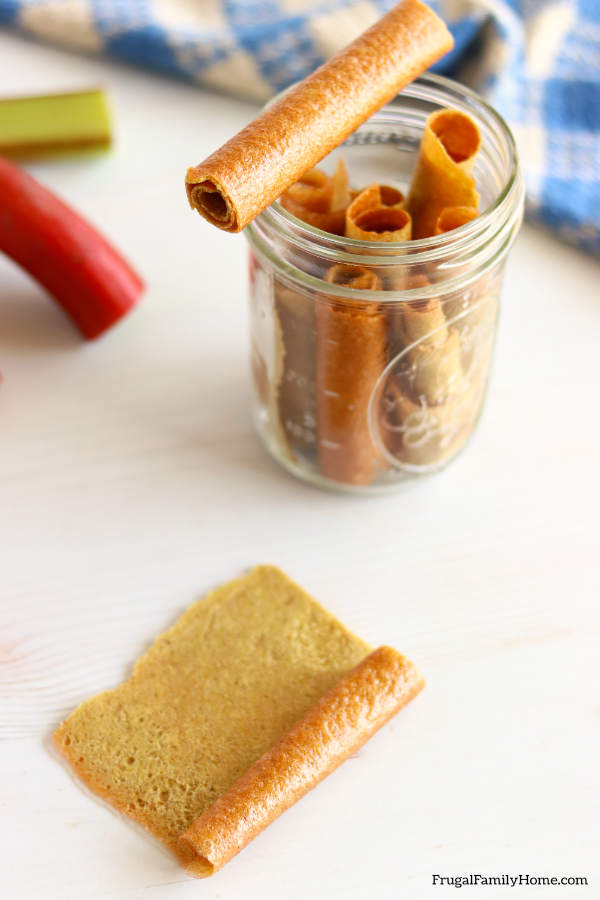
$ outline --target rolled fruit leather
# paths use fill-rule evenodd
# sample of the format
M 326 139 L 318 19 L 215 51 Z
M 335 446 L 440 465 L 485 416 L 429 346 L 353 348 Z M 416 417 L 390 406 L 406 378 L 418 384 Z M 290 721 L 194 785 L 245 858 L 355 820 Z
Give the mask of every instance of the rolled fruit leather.
M 468 373 L 476 362 L 475 349 L 477 342 L 476 338 L 482 327 L 492 328 L 497 312 L 497 302 L 498 280 L 496 276 L 488 274 L 482 276 L 466 290 L 458 292 L 446 299 L 444 305 L 446 318 L 461 335 L 461 355 L 464 372 Z M 435 228 L 436 236 L 447 233 L 475 219 L 479 213 L 475 207 L 456 206 L 444 208 L 438 217 Z
M 406 204 L 413 218 L 413 238 L 418 239 L 439 235 L 467 223 L 476 217 L 479 199 L 472 172 L 481 143 L 481 135 L 475 122 L 463 112 L 453 109 L 441 109 L 430 115 L 426 122 Z M 448 395 L 454 392 L 461 378 L 461 329 L 452 327 L 446 336 L 440 328 L 431 339 L 422 341 L 408 353 L 415 368 L 413 391 L 418 396 L 423 396 L 428 406 L 443 403 Z M 468 298 L 463 295 L 443 299 L 444 315 L 451 322 L 465 307 Z M 410 302 L 406 308 L 406 315 L 410 316 L 413 310 Z M 427 303 L 440 304 L 439 299 Z
M 381 184 L 379 187 L 380 200 L 382 205 L 386 207 L 395 207 L 404 208 L 406 199 L 403 193 L 397 188 L 391 185 Z
M 412 221 L 410 215 L 404 208 L 405 199 L 402 193 L 390 186 L 375 183 L 357 195 L 346 211 L 345 237 L 368 242 L 408 242 L 412 236 Z M 405 286 L 405 278 L 393 268 L 390 275 L 386 273 L 384 281 L 384 290 L 402 290 Z
M 211 223 L 229 232 L 239 232 L 256 216 L 352 133 L 367 119 L 453 46 L 453 40 L 442 20 L 420 0 L 402 0 L 362 35 L 271 105 L 256 119 L 202 163 L 189 169 L 185 178 L 189 203 Z
M 366 485 L 372 482 L 382 464 L 378 451 L 371 437 L 368 418 L 370 400 L 378 379 L 385 367 L 387 327 L 385 314 L 378 303 L 354 301 L 324 295 L 316 300 L 316 389 L 318 457 L 320 472 L 332 480 L 351 485 Z M 379 291 L 382 287 L 379 277 L 366 267 L 337 265 L 328 270 L 326 281 L 353 289 Z
M 418 694 L 424 685 L 424 680 L 414 665 L 392 648 L 383 646 L 374 651 L 336 685 L 311 709 L 220 798 L 188 828 L 179 840 L 180 856 L 190 875 L 204 877 L 221 868 L 272 822 L 353 754 L 396 713 Z
M 443 234 L 462 226 L 473 220 L 478 215 L 478 211 L 476 207 L 466 206 L 455 206 L 443 208 L 437 219 L 434 232 L 436 236 Z
M 351 198 L 347 171 L 343 159 L 340 159 L 332 177 L 319 169 L 313 169 L 308 172 L 279 198 L 282 206 L 298 218 L 315 227 L 327 232 L 340 235 L 344 233 L 345 221 L 345 212 Z
M 307 222 L 328 231 L 363 241 L 402 241 L 410 239 L 410 216 L 401 208 L 405 198 L 396 187 L 375 184 L 356 195 L 349 207 L 350 193 L 345 165 L 341 159 L 332 178 L 318 169 L 312 170 L 282 196 L 281 202 L 284 207 Z M 316 325 L 313 298 L 284 284 L 277 277 L 274 282 L 275 308 L 282 338 L 281 347 L 283 355 L 282 374 L 276 391 L 280 423 L 290 455 L 294 459 L 295 451 L 315 449 L 317 441 L 317 420 L 315 378 Z M 339 223 L 339 210 L 342 214 L 342 228 Z
M 383 462 L 370 434 L 369 421 L 369 404 L 377 382 L 386 365 L 388 329 L 386 314 L 378 303 L 339 302 L 333 299 L 318 301 L 316 322 L 317 330 L 317 429 L 320 472 L 333 480 L 354 485 L 370 484 Z M 360 193 L 349 206 L 346 213 L 346 237 L 366 242 L 388 242 L 410 240 L 411 217 L 398 206 L 383 206 L 379 184 L 374 184 Z M 378 276 L 369 270 L 337 265 L 328 272 L 327 280 L 354 288 L 380 290 L 383 286 Z
M 429 238 L 435 234 L 438 217 L 446 207 L 471 207 L 477 209 L 479 198 L 472 172 L 481 139 L 477 126 L 471 118 L 458 110 L 442 109 L 430 115 L 425 124 L 416 165 L 411 182 L 407 203 L 407 208 L 413 218 L 413 239 Z
M 423 398 L 416 400 L 409 396 L 399 380 L 393 377 L 387 380 L 381 406 L 380 432 L 384 445 L 392 458 L 405 465 L 423 467 L 439 465 L 456 453 L 465 442 L 475 422 L 482 402 L 485 382 L 482 378 L 465 384 L 465 392 L 449 396 L 444 404 L 437 406 L 428 406 Z
M 223 865 L 265 827 L 353 753 L 421 690 L 425 682 L 415 666 L 398 652 L 385 646 L 375 651 L 347 629 L 274 566 L 260 566 L 218 588 L 193 605 L 137 661 L 130 677 L 116 688 L 87 699 L 54 731 L 54 745 L 71 769 L 94 792 L 152 832 L 185 864 L 191 875 L 207 876 Z
M 314 299 L 310 294 L 298 290 L 275 276 L 273 284 L 276 331 L 280 338 L 276 346 L 280 356 L 279 373 L 274 386 L 276 426 L 290 457 L 295 460 L 297 452 L 316 449 L 315 344 L 316 333 Z M 345 225 L 345 211 L 350 199 L 348 175 L 344 161 L 340 159 L 332 177 L 318 169 L 311 170 L 279 198 L 283 207 L 307 223 L 330 233 L 343 234 Z
M 410 215 L 399 205 L 392 205 L 384 204 L 382 200 L 382 191 L 379 184 L 373 184 L 358 195 L 347 208 L 345 223 L 345 236 L 355 240 L 385 242 L 399 242 L 411 240 L 412 223 Z
M 402 463 L 419 466 L 440 464 L 459 450 L 475 421 L 482 401 L 486 378 L 485 366 L 479 371 L 472 369 L 466 373 L 462 332 L 453 325 L 448 325 L 440 299 L 434 296 L 425 299 L 405 302 L 402 307 L 400 328 L 401 344 L 395 348 L 399 353 L 398 363 L 394 365 L 385 385 L 380 403 L 380 435 L 389 453 Z M 425 276 L 413 275 L 410 282 L 410 288 L 428 288 L 429 282 Z
M 389 383 L 388 401 L 394 409 L 393 416 L 398 433 L 396 437 L 396 451 L 407 462 L 424 465 L 441 462 L 456 451 L 475 422 L 483 397 L 491 351 L 490 345 L 497 305 L 496 293 L 493 288 L 494 279 L 485 274 L 467 289 L 444 298 L 443 308 L 438 297 L 407 303 L 403 308 L 402 337 L 412 371 L 411 385 L 407 392 L 405 379 Z M 435 234 L 440 235 L 466 224 L 477 217 L 477 208 L 473 206 L 443 207 L 436 221 Z M 412 287 L 425 286 L 429 283 L 425 276 L 414 276 Z

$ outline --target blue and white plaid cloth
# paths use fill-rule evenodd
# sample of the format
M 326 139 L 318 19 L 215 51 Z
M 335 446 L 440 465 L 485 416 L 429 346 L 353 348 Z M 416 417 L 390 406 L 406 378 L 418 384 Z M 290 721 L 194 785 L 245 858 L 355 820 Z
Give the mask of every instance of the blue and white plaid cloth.
M 526 179 L 528 215 L 556 230 L 563 238 L 600 254 L 600 0 L 439 0 L 433 4 L 449 23 L 457 46 L 435 69 L 472 85 L 505 116 L 515 134 Z M 395 0 L 143 0 L 0 0 L 0 22 L 36 36 L 181 76 L 210 87 L 262 100 L 307 74 L 394 5 Z

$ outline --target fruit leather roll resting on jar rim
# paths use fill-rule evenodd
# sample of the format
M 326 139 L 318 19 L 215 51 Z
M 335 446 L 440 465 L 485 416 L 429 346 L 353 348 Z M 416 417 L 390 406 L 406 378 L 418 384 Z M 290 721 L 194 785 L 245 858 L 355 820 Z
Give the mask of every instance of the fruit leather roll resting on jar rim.
M 185 178 L 189 204 L 216 226 L 230 232 L 238 232 L 332 150 L 339 145 L 362 123 L 452 47 L 452 37 L 439 17 L 419 0 L 403 0 L 360 37 L 289 91 L 234 137 L 200 164 L 189 169 Z

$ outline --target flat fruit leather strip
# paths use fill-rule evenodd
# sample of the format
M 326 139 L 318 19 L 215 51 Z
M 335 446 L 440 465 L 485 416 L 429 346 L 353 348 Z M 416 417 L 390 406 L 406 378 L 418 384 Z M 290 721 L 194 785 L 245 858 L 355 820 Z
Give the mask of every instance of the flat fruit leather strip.
M 121 811 L 143 825 L 179 856 L 181 835 L 335 685 L 372 652 L 372 648 L 348 629 L 282 572 L 271 566 L 258 566 L 244 576 L 220 586 L 192 606 L 138 659 L 129 678 L 113 690 L 104 691 L 81 704 L 58 728 L 53 736 L 56 748 L 87 786 Z
M 371 438 L 368 421 L 369 402 L 375 385 L 385 366 L 387 321 L 378 303 L 358 302 L 323 296 L 316 300 L 316 384 L 318 451 L 319 467 L 322 474 L 334 480 L 350 485 L 367 485 L 374 479 L 379 464 L 377 451 Z M 327 274 L 327 281 L 351 288 L 376 291 L 381 289 L 381 282 L 373 272 L 363 267 L 334 265 Z
M 450 109 L 444 109 L 431 114 L 427 119 L 421 141 L 420 149 L 409 192 L 407 207 L 413 219 L 413 240 L 434 236 L 437 221 L 442 210 L 448 207 L 464 206 L 477 208 L 479 199 L 472 171 L 481 140 L 479 131 L 473 120 L 464 113 Z
M 200 877 L 209 875 L 223 866 L 271 823 L 353 754 L 380 728 L 423 688 L 424 680 L 416 668 L 395 650 L 384 646 L 376 650 L 340 681 L 311 709 L 220 798 L 190 826 L 180 839 L 183 860 L 189 873 Z
M 76 774 L 96 793 L 151 831 L 173 851 L 193 875 L 207 875 L 219 868 L 256 834 L 350 755 L 423 687 L 423 679 L 411 663 L 389 647 L 376 651 L 346 628 L 297 585 L 273 566 L 257 566 L 246 575 L 219 587 L 191 607 L 137 660 L 132 675 L 115 689 L 102 692 L 81 704 L 54 732 L 54 745 Z
M 209 222 L 229 232 L 239 232 L 282 193 L 349 136 L 362 123 L 452 47 L 453 40 L 442 20 L 420 0 L 403 0 L 368 30 L 282 97 L 239 133 L 200 164 L 188 170 L 186 180 L 188 200 Z
M 443 234 L 462 226 L 476 218 L 478 214 L 477 208 L 469 206 L 456 206 L 444 208 L 439 215 L 435 227 L 435 235 Z

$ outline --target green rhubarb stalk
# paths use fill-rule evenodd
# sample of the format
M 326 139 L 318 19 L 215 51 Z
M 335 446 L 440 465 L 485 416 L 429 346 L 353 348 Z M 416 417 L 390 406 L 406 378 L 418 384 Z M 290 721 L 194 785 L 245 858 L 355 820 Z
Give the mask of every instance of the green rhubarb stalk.
M 106 95 L 100 88 L 86 91 L 0 99 L 0 156 L 16 159 L 31 159 L 39 156 L 60 155 L 85 151 L 107 149 L 111 143 L 110 115 Z

